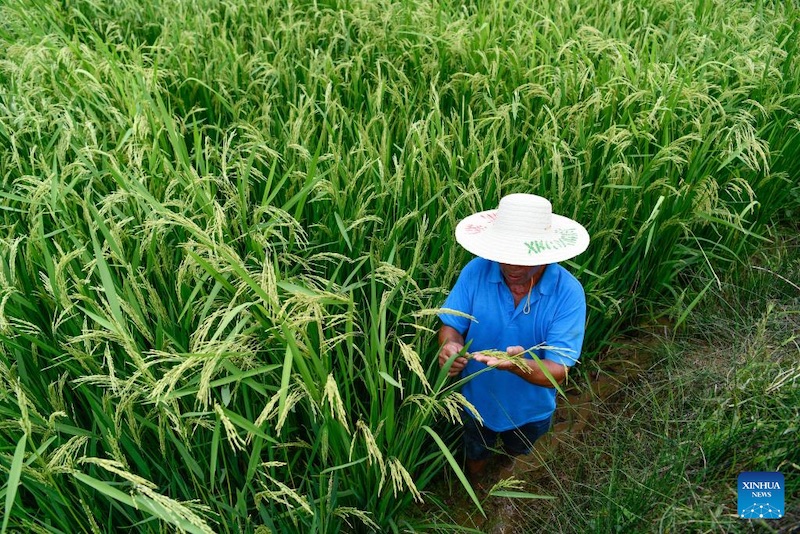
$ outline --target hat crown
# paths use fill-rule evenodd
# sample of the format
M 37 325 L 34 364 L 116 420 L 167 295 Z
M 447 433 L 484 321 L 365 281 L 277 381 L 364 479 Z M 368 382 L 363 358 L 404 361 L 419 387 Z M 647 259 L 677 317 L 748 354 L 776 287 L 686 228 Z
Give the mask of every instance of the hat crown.
M 545 198 L 533 194 L 517 193 L 501 198 L 497 209 L 478 212 L 461 220 L 456 228 L 456 239 L 466 249 L 476 255 L 492 261 L 516 265 L 541 265 L 567 260 L 581 253 L 588 247 L 590 239 L 586 229 L 579 223 L 567 217 L 552 213 L 551 203 Z
M 494 223 L 497 230 L 511 235 L 515 234 L 528 236 L 549 234 L 552 230 L 552 205 L 547 199 L 533 194 L 518 193 L 508 195 L 501 198 Z

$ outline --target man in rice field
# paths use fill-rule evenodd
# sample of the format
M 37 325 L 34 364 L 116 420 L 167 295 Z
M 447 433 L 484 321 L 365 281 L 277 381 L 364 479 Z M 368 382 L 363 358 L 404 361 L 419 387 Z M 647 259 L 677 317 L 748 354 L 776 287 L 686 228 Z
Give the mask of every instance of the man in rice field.
M 562 383 L 580 355 L 585 329 L 586 308 L 584 290 L 576 278 L 557 263 L 578 255 L 588 247 L 589 235 L 582 225 L 568 218 L 553 214 L 550 202 L 544 198 L 528 194 L 514 194 L 501 198 L 498 209 L 476 213 L 462 220 L 456 227 L 456 241 L 477 256 L 465 266 L 443 306 L 473 317 L 441 313 L 439 364 L 443 366 L 457 354 L 449 369 L 449 377 L 476 375 L 463 386 L 463 394 L 476 409 L 482 422 L 467 410 L 464 420 L 464 440 L 467 472 L 473 482 L 479 482 L 488 460 L 497 449 L 497 438 L 501 439 L 503 451 L 512 457 L 530 453 L 535 441 L 549 429 L 556 402 L 554 383 Z

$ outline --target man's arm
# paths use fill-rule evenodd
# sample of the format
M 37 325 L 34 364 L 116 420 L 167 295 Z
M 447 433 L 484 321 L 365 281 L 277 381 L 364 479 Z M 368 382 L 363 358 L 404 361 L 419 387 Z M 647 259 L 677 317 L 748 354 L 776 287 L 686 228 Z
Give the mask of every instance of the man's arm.
M 489 366 L 496 366 L 496 369 L 508 371 L 513 373 L 532 384 L 546 387 L 553 388 L 554 384 L 541 368 L 544 367 L 559 385 L 563 383 L 567 376 L 568 370 L 567 366 L 547 359 L 531 360 L 524 360 L 528 369 L 523 369 L 513 362 L 507 360 L 485 355 L 481 353 L 474 353 L 473 358 L 477 361 L 484 363 Z M 512 356 L 523 353 L 526 350 L 520 346 L 507 347 L 507 353 Z
M 444 324 L 439 331 L 438 337 L 440 346 L 439 357 L 439 364 L 442 368 L 449 358 L 464 349 L 464 338 L 457 330 Z M 458 357 L 452 364 L 448 372 L 448 377 L 454 377 L 461 373 L 467 362 L 466 358 Z

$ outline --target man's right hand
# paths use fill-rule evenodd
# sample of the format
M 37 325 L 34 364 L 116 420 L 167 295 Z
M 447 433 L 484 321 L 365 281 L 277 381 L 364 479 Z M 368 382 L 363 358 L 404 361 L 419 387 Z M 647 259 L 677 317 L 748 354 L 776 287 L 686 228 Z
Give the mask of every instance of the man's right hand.
M 444 366 L 449 359 L 455 354 L 459 353 L 464 348 L 463 344 L 453 341 L 447 341 L 441 348 L 439 355 L 439 360 L 440 368 Z M 458 357 L 453 362 L 448 372 L 448 377 L 454 377 L 460 374 L 467 363 L 467 359 L 463 357 Z

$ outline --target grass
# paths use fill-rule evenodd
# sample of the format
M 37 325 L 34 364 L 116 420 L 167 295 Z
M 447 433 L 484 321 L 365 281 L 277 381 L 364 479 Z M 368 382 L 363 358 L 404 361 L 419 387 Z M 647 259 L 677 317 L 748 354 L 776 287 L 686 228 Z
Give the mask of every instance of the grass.
M 793 532 L 800 523 L 797 438 L 798 402 L 800 398 L 800 350 L 797 343 L 799 293 L 785 281 L 763 269 L 775 270 L 794 280 L 800 273 L 800 250 L 794 233 L 754 257 L 752 265 L 722 279 L 712 298 L 696 308 L 684 330 L 655 338 L 641 337 L 649 343 L 638 350 L 649 354 L 650 368 L 636 378 L 624 382 L 621 390 L 605 402 L 598 402 L 595 420 L 581 436 L 561 436 L 559 452 L 544 452 L 546 463 L 558 466 L 541 468 L 525 488 L 550 492 L 558 498 L 551 506 L 519 507 L 519 520 L 526 529 L 549 528 L 564 532 Z M 781 471 L 785 477 L 786 517 L 775 521 L 747 521 L 737 518 L 737 476 L 743 471 Z M 636 345 L 630 341 L 621 351 Z
M 693 311 L 715 286 L 711 281 L 765 243 L 771 223 L 793 219 L 799 209 L 798 9 L 782 2 L 544 2 L 533 8 L 507 2 L 473 3 L 254 0 L 133 2 L 11 0 L 0 6 L 0 408 L 0 468 L 9 475 L 0 492 L 5 504 L 3 530 L 58 532 L 177 529 L 197 532 L 396 531 L 414 529 L 408 513 L 440 471 L 454 465 L 451 425 L 464 401 L 435 365 L 435 311 L 469 255 L 455 244 L 452 231 L 460 218 L 521 190 L 550 197 L 556 211 L 585 222 L 593 239 L 589 251 L 566 265 L 584 282 L 590 304 L 585 359 L 590 362 L 616 335 L 656 313 L 691 322 Z

